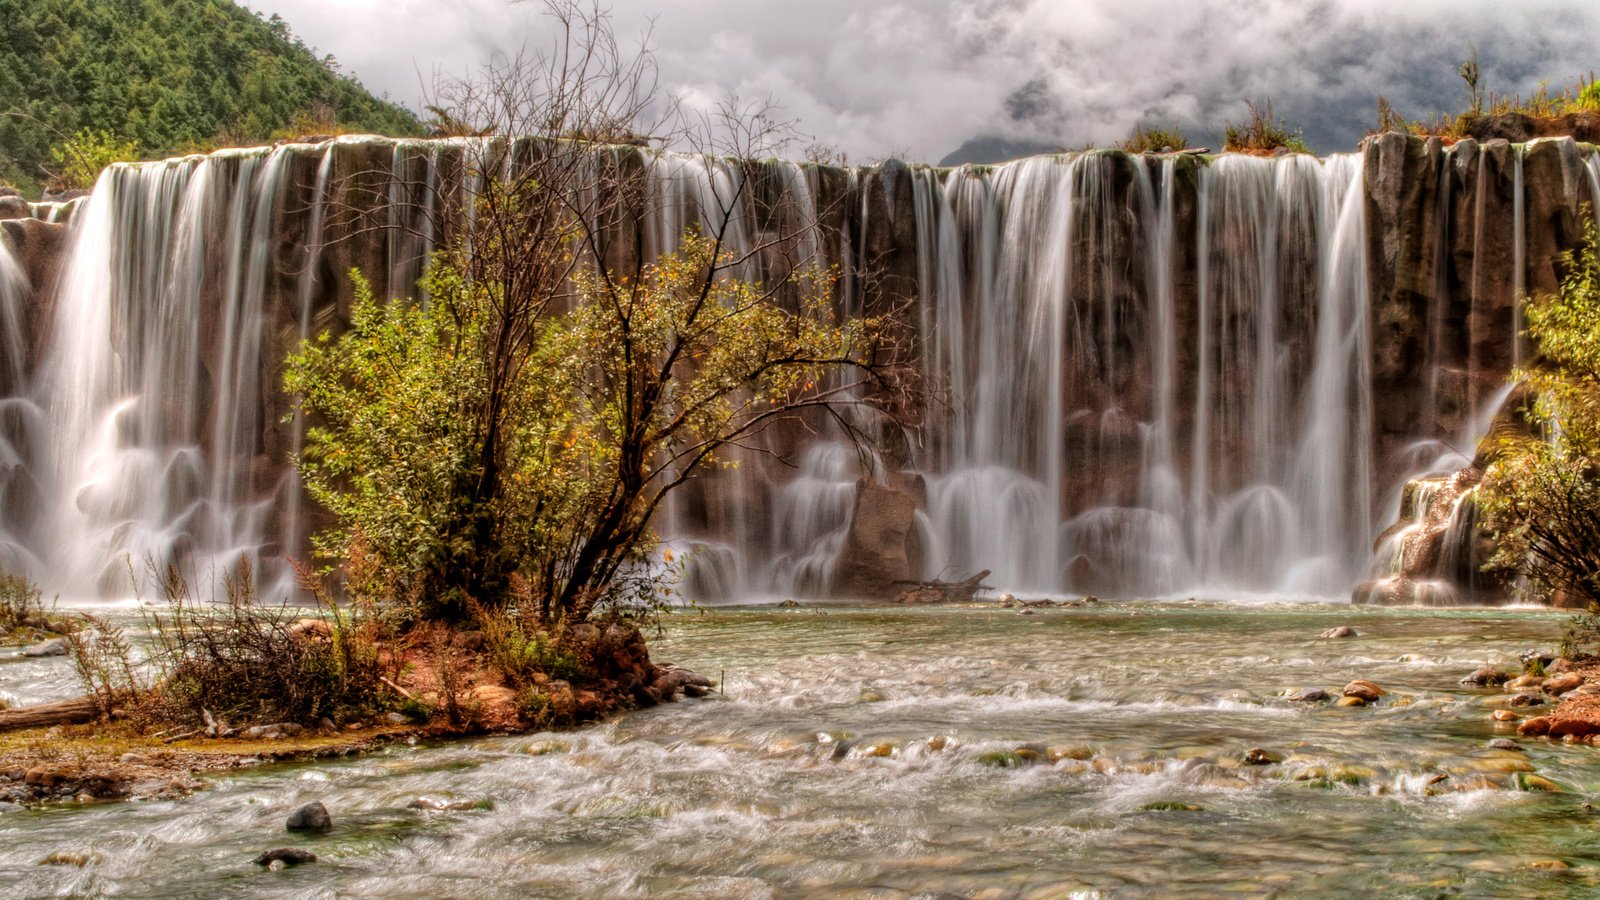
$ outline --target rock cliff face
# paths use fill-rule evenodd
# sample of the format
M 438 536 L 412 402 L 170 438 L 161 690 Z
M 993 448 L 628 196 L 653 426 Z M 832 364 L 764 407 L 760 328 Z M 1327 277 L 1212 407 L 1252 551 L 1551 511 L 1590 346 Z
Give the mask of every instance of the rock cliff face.
M 719 561 L 714 593 L 798 592 L 878 595 L 896 578 L 988 569 L 1002 588 L 1131 595 L 1215 588 L 1340 593 L 1370 570 L 1372 539 L 1394 515 L 1407 479 L 1469 467 L 1460 455 L 1519 355 L 1516 297 L 1557 285 L 1560 256 L 1580 235 L 1584 205 L 1600 196 L 1600 160 L 1572 140 L 1438 142 L 1384 134 L 1357 156 L 1333 158 L 1135 157 L 1113 151 L 943 171 L 893 162 L 857 169 L 658 157 L 618 147 L 610 161 L 648 183 L 653 208 L 618 220 L 603 254 L 616 266 L 669 247 L 683 223 L 716 214 L 713 181 L 742 184 L 738 231 L 751 246 L 781 236 L 752 263 L 757 278 L 805 258 L 841 267 L 840 310 L 894 314 L 919 351 L 932 400 L 900 413 L 910 430 L 883 434 L 872 479 L 822 426 L 775 431 L 773 448 L 802 463 L 800 473 L 753 457 L 737 474 L 706 478 L 665 513 L 673 537 Z M 8 425 L 11 447 L 29 447 L 7 474 L 0 562 L 42 571 L 89 571 L 104 589 L 125 554 L 300 554 L 313 521 L 285 464 L 302 428 L 279 389 L 283 354 L 302 336 L 344 327 L 353 299 L 347 272 L 360 268 L 382 296 L 409 296 L 428 252 L 463 223 L 438 204 L 470 189 L 461 143 L 348 139 L 118 169 L 65 226 L 18 218 L 0 226 L 27 289 L 11 346 L 26 347 L 20 385 L 8 390 L 38 416 Z M 165 398 L 133 405 L 90 473 L 72 444 L 127 396 Z M 77 492 L 76 484 L 114 472 L 125 488 L 110 498 Z M 87 420 L 71 428 L 57 421 L 70 406 Z

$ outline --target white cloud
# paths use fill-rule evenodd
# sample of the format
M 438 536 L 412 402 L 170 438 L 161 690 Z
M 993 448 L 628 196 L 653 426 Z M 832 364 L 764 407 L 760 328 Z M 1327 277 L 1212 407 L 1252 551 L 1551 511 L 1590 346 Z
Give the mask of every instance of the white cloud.
M 936 160 L 975 134 L 1066 146 L 1119 139 L 1139 120 L 1163 119 L 1189 126 L 1205 139 L 1243 112 L 1242 99 L 1272 97 L 1280 114 L 1303 127 L 1314 145 L 1329 150 L 1352 146 L 1369 122 L 1378 93 L 1412 116 L 1461 106 L 1463 89 L 1453 70 L 1471 42 L 1481 49 L 1487 81 L 1498 90 L 1528 92 L 1543 78 L 1568 83 L 1594 67 L 1594 34 L 1600 34 L 1600 6 L 1586 0 L 1175 0 L 914 0 L 868 5 L 848 0 L 613 0 L 614 20 L 619 34 L 639 33 L 653 16 L 664 89 L 682 97 L 715 98 L 733 90 L 746 98 L 772 96 L 805 131 L 860 158 L 898 152 Z M 465 73 L 494 54 L 542 44 L 550 36 L 537 2 L 514 4 L 498 0 L 243 0 L 252 10 L 281 14 L 308 43 L 336 58 L 370 87 L 415 107 L 434 71 Z

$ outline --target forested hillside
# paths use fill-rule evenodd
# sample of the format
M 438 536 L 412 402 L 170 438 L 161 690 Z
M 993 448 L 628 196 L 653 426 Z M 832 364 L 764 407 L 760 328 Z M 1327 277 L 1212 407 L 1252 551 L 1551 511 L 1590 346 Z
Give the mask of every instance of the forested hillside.
M 153 157 L 218 145 L 260 142 L 298 130 L 335 128 L 393 134 L 415 134 L 419 125 L 412 114 L 398 105 L 372 96 L 353 78 L 339 73 L 332 58 L 320 58 L 294 36 L 281 18 L 263 19 L 228 0 L 0 0 L 0 178 L 31 192 L 71 165 L 68 143 Z

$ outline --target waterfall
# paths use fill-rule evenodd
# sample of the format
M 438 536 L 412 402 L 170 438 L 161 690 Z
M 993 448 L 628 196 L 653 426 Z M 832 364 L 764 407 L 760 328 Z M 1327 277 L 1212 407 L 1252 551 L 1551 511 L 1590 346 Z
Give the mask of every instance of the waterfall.
M 1536 272 L 1523 147 L 1492 166 L 1489 149 L 1465 142 L 1432 175 L 1429 299 L 1418 309 L 1417 418 L 1402 435 L 1377 422 L 1374 359 L 1392 350 L 1393 324 L 1374 322 L 1365 159 L 1076 153 L 952 170 L 891 163 L 846 171 L 782 161 L 743 162 L 619 147 L 616 161 L 648 182 L 647 207 L 609 249 L 625 262 L 674 250 L 688 227 L 723 231 L 739 277 L 772 280 L 811 261 L 838 269 L 837 302 L 842 313 L 905 309 L 929 398 L 894 454 L 862 455 L 824 426 L 776 432 L 666 503 L 654 524 L 670 545 L 692 553 L 690 590 L 703 598 L 825 593 L 849 533 L 859 480 L 902 468 L 920 475 L 926 492 L 913 528 L 926 575 L 991 569 L 991 583 L 1014 591 L 1121 595 L 1342 594 L 1364 573 L 1383 509 L 1395 509 L 1405 476 L 1438 469 L 1449 441 L 1475 428 L 1516 348 L 1510 309 L 1498 320 L 1500 282 L 1521 290 Z M 126 595 L 127 567 L 178 560 L 216 570 L 247 557 L 285 592 L 285 557 L 304 556 L 312 515 L 287 460 L 302 447 L 304 424 L 279 389 L 281 356 L 297 341 L 340 323 L 350 292 L 343 273 L 359 266 L 387 298 L 409 297 L 440 235 L 454 228 L 439 197 L 471 198 L 483 173 L 458 165 L 465 151 L 516 158 L 517 142 L 342 140 L 109 168 L 89 198 L 70 207 L 70 246 L 47 324 L 29 324 L 31 290 L 4 239 L 0 246 L 0 493 L 0 564 L 31 570 L 66 598 Z M 341 177 L 381 170 L 360 184 L 373 213 L 358 230 L 330 211 L 351 201 Z M 1450 244 L 1452 234 L 1486 248 L 1504 234 L 1511 246 L 1499 270 Z M 1600 157 L 1589 152 L 1575 170 L 1600 208 Z M 469 235 L 474 204 L 462 202 L 459 226 Z

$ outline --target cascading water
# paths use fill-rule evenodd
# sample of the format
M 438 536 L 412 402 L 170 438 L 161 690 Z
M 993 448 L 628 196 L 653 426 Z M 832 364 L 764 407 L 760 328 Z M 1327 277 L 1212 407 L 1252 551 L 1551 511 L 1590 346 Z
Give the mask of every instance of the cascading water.
M 1090 154 L 1020 162 L 991 171 L 919 172 L 919 245 L 936 259 L 922 266 L 923 322 L 929 378 L 960 397 L 930 437 L 929 515 L 937 547 L 930 555 L 960 570 L 993 569 L 996 582 L 1018 589 L 1165 593 L 1202 587 L 1315 593 L 1338 590 L 1365 559 L 1364 543 L 1372 522 L 1370 416 L 1366 398 L 1366 298 L 1360 157 L 1262 159 L 1229 157 L 1185 170 L 1198 177 L 1193 313 L 1178 321 L 1176 207 L 1177 160 Z
M 652 189 L 636 238 L 645 258 L 674 248 L 687 227 L 722 231 L 743 276 L 770 280 L 810 261 L 838 267 L 841 310 L 891 310 L 902 295 L 932 398 L 893 464 L 804 429 L 771 436 L 795 471 L 752 453 L 668 503 L 656 525 L 672 544 L 695 551 L 691 588 L 705 598 L 827 592 L 851 523 L 857 479 L 902 467 L 922 473 L 927 493 L 914 525 L 927 575 L 992 569 L 991 582 L 1015 590 L 1149 595 L 1204 591 L 1340 594 L 1362 573 L 1379 520 L 1374 496 L 1398 498 L 1399 471 L 1381 477 L 1371 363 L 1386 337 L 1372 332 L 1364 158 L 1139 157 L 1096 152 L 947 170 L 891 165 L 845 171 L 774 161 L 748 164 L 631 149 Z M 31 570 L 67 596 L 125 593 L 128 560 L 264 561 L 304 553 L 309 514 L 285 459 L 299 447 L 301 424 L 278 392 L 278 360 L 290 344 L 340 321 L 344 270 L 359 265 L 388 297 L 410 294 L 442 220 L 436 197 L 462 143 L 352 139 L 113 168 L 71 213 L 72 247 L 37 351 L 23 350 L 20 267 L 0 242 L 0 326 L 6 357 L 4 563 Z M 1451 403 L 1481 409 L 1506 335 L 1454 337 L 1456 292 L 1476 315 L 1497 284 L 1490 265 L 1457 266 L 1421 313 L 1421 413 L 1403 469 L 1433 470 L 1455 430 Z M 1486 149 L 1443 158 L 1433 228 L 1489 242 L 1498 180 L 1515 181 L 1511 236 L 1526 235 L 1523 153 L 1492 170 Z M 377 237 L 347 252 L 330 208 L 344 197 L 338 176 L 388 164 L 387 181 L 369 181 Z M 1578 172 L 1600 201 L 1600 159 L 1589 153 Z M 1516 286 L 1530 269 L 1526 248 L 1516 247 Z M 1460 254 L 1437 240 L 1438 271 Z

